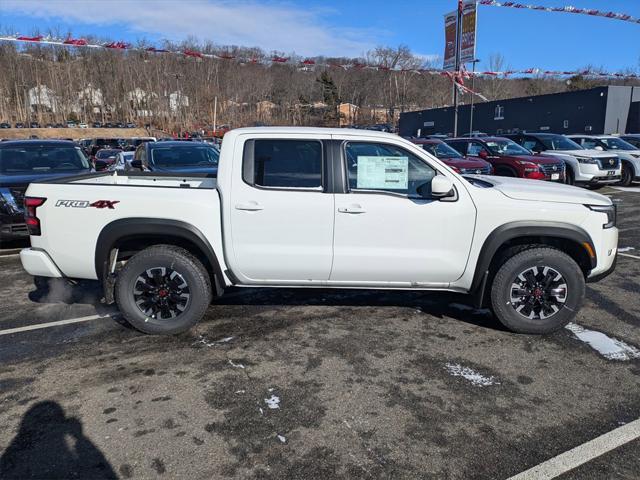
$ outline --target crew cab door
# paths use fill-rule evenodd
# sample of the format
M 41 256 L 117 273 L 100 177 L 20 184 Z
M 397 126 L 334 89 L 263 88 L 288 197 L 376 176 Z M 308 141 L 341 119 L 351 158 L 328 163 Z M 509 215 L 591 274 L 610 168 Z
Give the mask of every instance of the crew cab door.
M 332 284 L 351 284 L 379 286 L 446 286 L 460 277 L 465 269 L 473 237 L 476 215 L 476 209 L 466 189 L 460 181 L 449 175 L 455 185 L 456 197 L 440 201 L 429 197 L 433 176 L 446 174 L 435 162 L 431 163 L 424 157 L 406 149 L 401 143 L 390 140 L 352 141 L 345 138 L 341 146 L 343 169 L 345 176 L 345 193 L 336 193 L 335 210 L 334 260 L 330 280 Z
M 242 170 L 233 174 L 231 195 L 229 207 L 232 241 L 226 247 L 233 255 L 233 272 L 244 283 L 308 283 L 327 281 L 331 270 L 334 214 L 334 195 L 326 192 L 326 156 L 323 141 L 329 136 L 288 134 L 274 137 L 256 135 L 240 144 L 242 160 L 234 163 L 234 167 Z

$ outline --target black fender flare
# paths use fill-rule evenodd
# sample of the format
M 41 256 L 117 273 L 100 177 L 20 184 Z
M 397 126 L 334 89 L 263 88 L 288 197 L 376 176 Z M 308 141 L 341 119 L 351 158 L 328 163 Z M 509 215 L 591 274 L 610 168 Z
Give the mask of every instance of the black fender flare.
M 540 221 L 535 222 L 525 221 L 514 221 L 500 226 L 491 232 L 485 240 L 479 254 L 470 291 L 476 293 L 486 281 L 491 263 L 498 249 L 506 242 L 521 237 L 537 237 L 556 238 L 574 241 L 584 249 L 590 259 L 592 270 L 597 264 L 597 255 L 593 241 L 585 230 L 577 226 L 560 222 Z M 588 249 L 585 244 L 589 245 Z
M 180 238 L 193 243 L 206 257 L 221 285 L 224 285 L 224 278 L 221 266 L 215 253 L 209 242 L 201 231 L 196 227 L 183 221 L 166 219 L 133 217 L 116 220 L 103 227 L 98 237 L 95 249 L 95 265 L 96 275 L 99 280 L 104 280 L 108 271 L 107 262 L 113 246 L 120 240 L 127 238 L 134 238 L 138 236 L 154 235 Z

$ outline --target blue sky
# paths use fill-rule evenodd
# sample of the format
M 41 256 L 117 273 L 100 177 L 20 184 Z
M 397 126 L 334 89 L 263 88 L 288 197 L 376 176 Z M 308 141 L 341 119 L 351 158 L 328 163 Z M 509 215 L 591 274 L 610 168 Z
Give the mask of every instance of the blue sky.
M 71 31 L 77 36 L 93 34 L 116 40 L 133 41 L 142 38 L 157 42 L 165 38 L 176 41 L 192 37 L 217 43 L 261 47 L 268 51 L 276 50 L 307 55 L 315 54 L 357 56 L 378 45 L 408 45 L 414 52 L 429 57 L 442 55 L 444 42 L 443 15 L 455 8 L 456 0 L 368 0 L 245 1 L 183 0 L 0 0 L 0 28 L 10 27 L 23 34 L 30 34 L 36 29 L 59 28 L 62 32 Z M 489 57 L 497 52 L 502 54 L 510 68 L 575 69 L 590 65 L 611 70 L 628 69 L 640 70 L 640 25 L 615 20 L 562 13 L 552 13 L 479 6 L 478 58 L 482 60 L 480 68 L 488 68 Z M 572 6 L 621 12 L 640 17 L 640 0 L 522 0 L 527 3 L 549 6 Z

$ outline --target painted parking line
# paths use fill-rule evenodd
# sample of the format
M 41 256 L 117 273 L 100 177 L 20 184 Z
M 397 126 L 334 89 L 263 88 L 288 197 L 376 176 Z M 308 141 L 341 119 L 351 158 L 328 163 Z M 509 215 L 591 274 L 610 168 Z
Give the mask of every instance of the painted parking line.
M 625 253 L 622 253 L 618 252 L 618 255 L 622 256 L 636 259 L 640 260 L 640 256 L 633 255 Z
M 111 319 L 115 314 L 109 315 L 93 315 L 71 319 L 62 320 L 21 327 L 13 328 L 4 330 L 0 330 L 0 336 L 13 334 L 28 331 L 47 328 L 71 324 L 103 319 Z
M 551 479 L 563 474 L 600 456 L 625 444 L 640 438 L 640 418 L 634 421 L 615 429 L 596 438 L 548 460 L 530 469 L 509 478 L 508 480 L 534 480 Z

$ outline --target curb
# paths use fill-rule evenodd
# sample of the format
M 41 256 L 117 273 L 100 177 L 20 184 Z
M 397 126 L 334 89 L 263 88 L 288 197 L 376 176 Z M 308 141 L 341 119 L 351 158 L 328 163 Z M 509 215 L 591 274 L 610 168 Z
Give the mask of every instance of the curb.
M 13 248 L 9 249 L 0 249 L 0 257 L 5 256 L 14 255 L 19 254 L 22 249 L 23 248 Z

